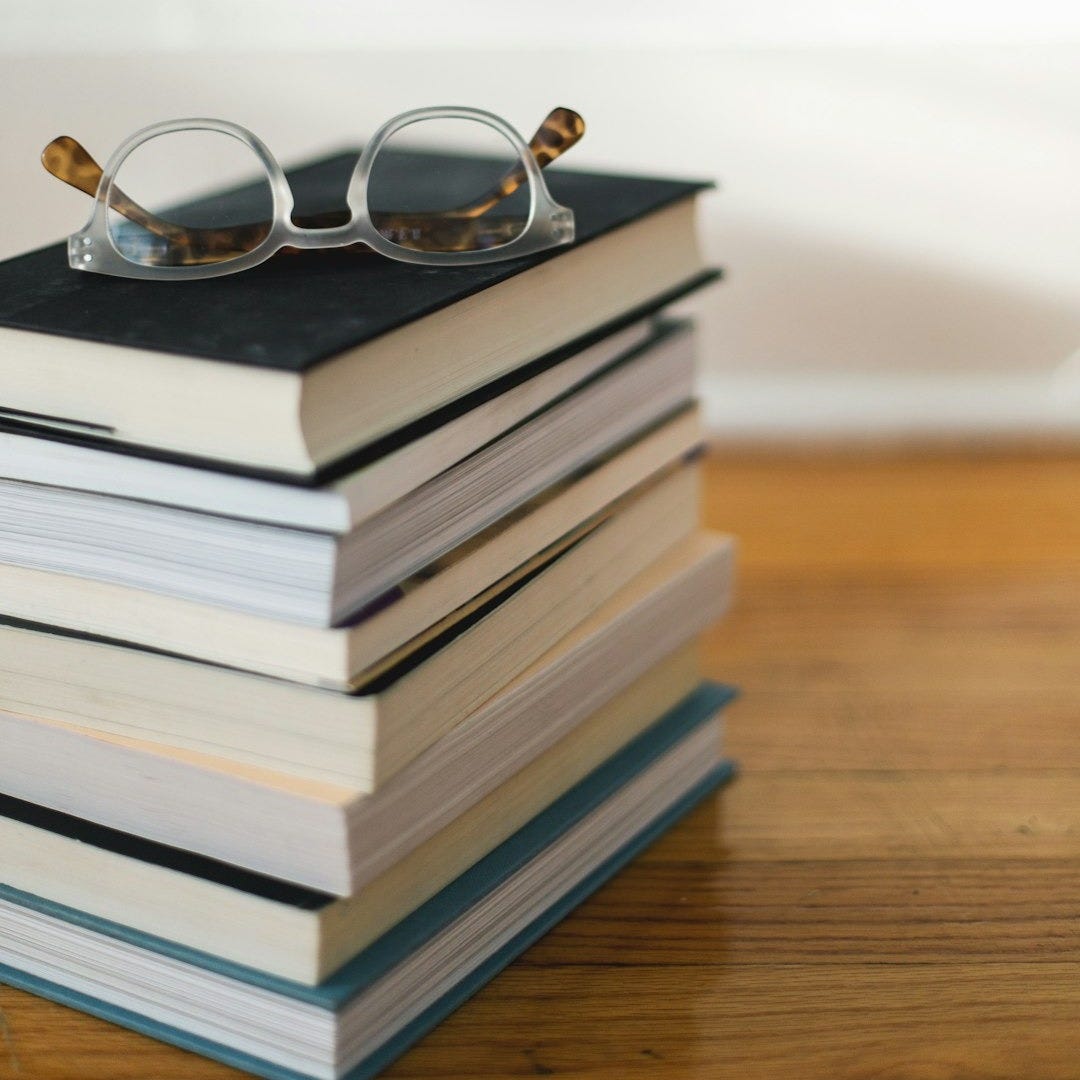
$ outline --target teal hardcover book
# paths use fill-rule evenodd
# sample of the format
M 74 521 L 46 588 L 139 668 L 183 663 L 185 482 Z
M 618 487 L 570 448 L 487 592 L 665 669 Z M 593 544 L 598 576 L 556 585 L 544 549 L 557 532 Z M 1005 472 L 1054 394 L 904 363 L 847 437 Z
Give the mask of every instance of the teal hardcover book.
M 732 766 L 719 759 L 719 713 L 735 692 L 707 682 L 551 806 L 319 986 L 311 987 L 273 977 L 0 885 L 0 980 L 264 1077 L 280 1080 L 359 1080 L 376 1074 L 477 990 L 705 796 L 732 776 Z

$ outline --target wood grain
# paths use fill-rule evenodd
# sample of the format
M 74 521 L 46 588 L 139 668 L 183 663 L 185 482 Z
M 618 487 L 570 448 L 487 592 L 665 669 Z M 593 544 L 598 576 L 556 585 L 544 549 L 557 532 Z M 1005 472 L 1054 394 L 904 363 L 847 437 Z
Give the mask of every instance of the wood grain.
M 741 539 L 741 596 L 731 616 L 707 638 L 710 673 L 742 685 L 745 697 L 730 713 L 727 743 L 744 770 L 734 785 L 699 809 L 394 1066 L 386 1075 L 402 1078 L 561 1076 L 579 1078 L 838 1078 L 842 1080 L 1070 1080 L 1080 1072 L 1080 453 L 978 453 L 735 452 L 715 451 L 708 467 L 708 519 Z M 199 1079 L 239 1074 L 16 991 L 0 990 L 0 1078 Z

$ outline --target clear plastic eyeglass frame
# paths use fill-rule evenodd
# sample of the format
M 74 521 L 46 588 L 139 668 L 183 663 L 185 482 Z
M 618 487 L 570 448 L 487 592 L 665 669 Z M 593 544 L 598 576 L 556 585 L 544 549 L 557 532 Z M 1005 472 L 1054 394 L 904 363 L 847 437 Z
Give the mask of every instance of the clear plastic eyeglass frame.
M 540 170 L 581 138 L 585 124 L 574 111 L 561 108 L 551 111 L 528 145 L 512 125 L 491 112 L 465 107 L 425 107 L 403 113 L 386 122 L 362 149 L 346 192 L 348 218 L 344 224 L 313 228 L 293 220 L 294 197 L 283 170 L 261 139 L 240 125 L 216 119 L 183 119 L 153 124 L 131 135 L 111 156 L 102 170 L 77 141 L 65 135 L 48 144 L 41 158 L 49 173 L 94 197 L 94 208 L 85 227 L 68 238 L 68 262 L 73 269 L 135 279 L 194 280 L 233 274 L 257 266 L 282 250 L 326 250 L 359 245 L 397 261 L 432 266 L 476 265 L 512 259 L 574 241 L 574 212 L 553 200 Z M 253 248 L 217 259 L 180 265 L 151 265 L 130 260 L 117 248 L 109 224 L 110 209 L 161 235 L 167 226 L 171 242 L 184 243 L 183 228 L 161 220 L 131 201 L 115 184 L 115 177 L 127 157 L 144 142 L 161 135 L 187 131 L 219 132 L 244 142 L 264 168 L 272 200 L 272 217 L 265 235 Z M 410 124 L 439 119 L 468 120 L 485 124 L 503 136 L 518 154 L 518 162 L 485 197 L 461 209 L 431 214 L 439 223 L 460 229 L 527 183 L 529 196 L 528 214 L 520 233 L 495 247 L 457 250 L 418 250 L 395 243 L 376 228 L 368 203 L 368 186 L 373 164 L 389 138 Z M 215 234 L 224 246 L 235 231 L 226 228 L 193 230 L 213 240 Z

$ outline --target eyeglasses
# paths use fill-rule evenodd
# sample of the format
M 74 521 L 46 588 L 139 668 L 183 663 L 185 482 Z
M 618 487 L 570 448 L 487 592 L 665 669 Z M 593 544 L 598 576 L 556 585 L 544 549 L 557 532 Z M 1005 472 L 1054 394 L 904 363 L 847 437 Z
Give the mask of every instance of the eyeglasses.
M 65 135 L 51 141 L 41 155 L 48 172 L 96 199 L 88 224 L 68 239 L 68 263 L 75 269 L 131 278 L 187 280 L 231 274 L 256 266 L 280 251 L 341 249 L 378 253 L 399 261 L 434 266 L 474 265 L 515 258 L 574 240 L 574 213 L 553 200 L 540 171 L 580 140 L 586 127 L 577 112 L 561 107 L 550 112 L 527 145 L 514 127 L 492 113 L 464 107 L 434 107 L 405 112 L 384 124 L 362 150 L 347 184 L 345 209 L 295 213 L 294 193 L 279 164 L 256 136 L 239 125 L 212 119 L 169 120 L 143 129 L 124 141 L 102 169 L 77 141 Z M 463 153 L 431 154 L 432 142 L 445 143 L 449 128 Z M 215 183 L 212 194 L 191 200 L 190 190 Z

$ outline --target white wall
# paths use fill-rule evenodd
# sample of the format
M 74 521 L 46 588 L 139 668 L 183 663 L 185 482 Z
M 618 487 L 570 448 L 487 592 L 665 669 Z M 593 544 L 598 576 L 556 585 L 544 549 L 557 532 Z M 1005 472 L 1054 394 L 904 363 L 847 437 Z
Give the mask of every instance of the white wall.
M 570 104 L 585 114 L 590 130 L 573 159 L 583 165 L 719 177 L 724 189 L 704 205 L 703 234 L 710 257 L 730 268 L 729 282 L 699 305 L 707 346 L 706 388 L 712 417 L 723 429 L 754 433 L 927 428 L 989 430 L 1080 427 L 1080 362 L 1065 363 L 1080 345 L 1080 6 L 1074 3 L 727 3 L 479 3 L 209 2 L 13 3 L 0 1 L 0 190 L 7 212 L 0 230 L 0 256 L 57 238 L 81 223 L 84 198 L 49 179 L 35 161 L 42 145 L 57 133 L 73 133 L 103 157 L 132 129 L 165 116 L 224 115 L 255 129 L 285 161 L 360 139 L 386 116 L 414 105 L 459 102 L 489 107 L 528 129 L 554 104 Z

